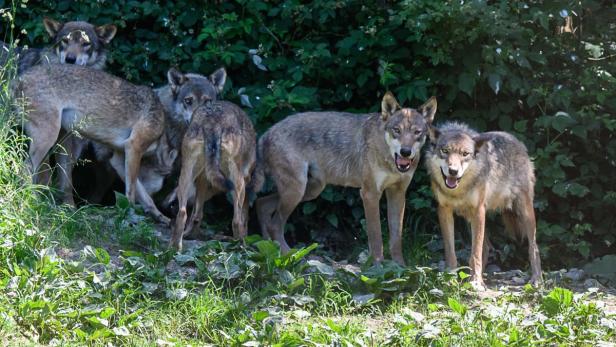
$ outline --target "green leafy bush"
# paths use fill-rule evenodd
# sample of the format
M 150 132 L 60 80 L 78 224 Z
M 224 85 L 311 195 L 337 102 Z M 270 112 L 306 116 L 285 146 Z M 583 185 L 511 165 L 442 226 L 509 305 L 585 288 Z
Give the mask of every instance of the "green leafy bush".
M 396 1 L 318 0 L 308 3 L 295 0 L 271 1 L 248 0 L 209 2 L 183 0 L 171 2 L 147 1 L 45 1 L 16 3 L 15 36 L 23 45 L 42 46 L 48 42 L 41 21 L 43 15 L 65 20 L 85 20 L 99 24 L 114 22 L 120 29 L 112 43 L 109 70 L 134 82 L 156 85 L 164 83 L 166 70 L 174 64 L 187 71 L 207 73 L 224 64 L 230 75 L 225 97 L 245 106 L 260 132 L 295 111 L 325 109 L 376 111 L 383 91 L 392 89 L 403 104 L 415 107 L 431 95 L 437 95 L 440 104 L 436 122 L 458 118 L 482 130 L 497 129 L 512 132 L 526 143 L 535 162 L 537 175 L 536 198 L 539 243 L 546 262 L 561 265 L 614 252 L 616 187 L 612 174 L 615 168 L 616 90 L 615 27 L 608 21 L 616 15 L 616 9 L 612 1 Z M 292 216 L 291 236 L 312 230 L 334 229 L 355 230 L 347 238 L 363 236 L 361 203 L 354 189 L 326 189 L 322 199 L 307 204 Z M 419 170 L 408 194 L 407 233 L 410 242 L 437 231 L 434 208 L 425 173 Z M 11 2 L 0 0 L 0 8 L 10 7 Z M 566 17 L 572 18 L 572 27 L 565 27 Z M 4 38 L 11 37 L 4 27 Z

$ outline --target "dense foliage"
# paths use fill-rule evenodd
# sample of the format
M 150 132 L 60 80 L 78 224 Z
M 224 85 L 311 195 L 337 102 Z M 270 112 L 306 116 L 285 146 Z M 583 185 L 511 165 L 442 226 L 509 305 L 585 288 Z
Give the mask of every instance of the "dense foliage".
M 22 45 L 43 46 L 49 41 L 41 23 L 43 15 L 64 20 L 85 20 L 98 24 L 114 22 L 120 29 L 111 46 L 111 72 L 139 83 L 158 85 L 164 83 L 166 68 L 175 65 L 186 71 L 209 73 L 223 64 L 230 74 L 225 97 L 245 106 L 260 131 L 294 111 L 324 109 L 375 111 L 385 90 L 393 90 L 403 105 L 417 106 L 431 95 L 438 96 L 439 110 L 435 120 L 460 119 L 482 130 L 510 130 L 526 143 L 537 168 L 536 207 L 539 218 L 539 243 L 546 263 L 561 265 L 614 252 L 616 215 L 616 185 L 613 177 L 616 157 L 616 77 L 616 26 L 608 20 L 616 16 L 614 1 L 397 1 L 317 0 L 307 4 L 298 0 L 264 1 L 94 1 L 44 1 L 16 3 L 14 36 Z M 353 189 L 327 189 L 317 201 L 304 204 L 292 218 L 291 234 L 313 230 L 346 230 L 345 238 L 364 237 L 361 230 L 363 214 L 358 195 Z M 437 233 L 434 206 L 424 170 L 419 170 L 408 194 L 407 226 L 410 243 Z M 512 249 L 500 243 L 501 255 L 506 258 Z M 11 1 L 0 1 L 0 8 L 11 7 Z M 4 38 L 11 37 L 4 27 Z

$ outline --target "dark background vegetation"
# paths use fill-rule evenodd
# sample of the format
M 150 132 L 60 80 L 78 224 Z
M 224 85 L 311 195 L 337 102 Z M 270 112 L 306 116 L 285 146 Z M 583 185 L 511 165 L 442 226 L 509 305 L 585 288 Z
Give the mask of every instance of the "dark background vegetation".
M 115 23 L 120 30 L 111 44 L 108 70 L 133 82 L 157 86 L 165 83 L 166 69 L 175 65 L 186 71 L 208 74 L 220 66 L 225 66 L 229 75 L 224 98 L 243 104 L 260 132 L 295 111 L 326 109 L 358 111 L 377 111 L 384 91 L 392 90 L 403 105 L 414 107 L 436 94 L 439 105 L 435 122 L 454 119 L 466 121 L 481 130 L 502 130 L 512 132 L 527 145 L 536 167 L 537 177 L 535 205 L 538 217 L 538 237 L 544 263 L 551 267 L 573 264 L 615 252 L 616 194 L 616 141 L 614 137 L 616 123 L 616 1 L 336 1 L 324 0 L 310 1 L 61 1 L 16 2 L 14 38 L 21 44 L 39 48 L 49 43 L 41 21 L 45 15 L 60 20 L 85 20 L 96 24 Z M 365 246 L 362 204 L 355 189 L 328 188 L 318 200 L 303 204 L 292 217 L 288 233 L 291 240 L 318 240 L 349 254 L 349 242 Z M 406 244 L 427 257 L 426 242 L 438 234 L 436 216 L 425 170 L 419 169 L 409 191 L 406 218 Z M 526 258 L 526 248 L 504 242 L 495 236 L 498 253 L 503 261 Z M 209 221 L 231 206 L 210 206 Z M 1 38 L 10 39 L 9 28 L 2 28 Z M 11 1 L 0 1 L 0 8 L 11 7 Z M 503 229 L 496 221 L 490 228 L 495 231 Z M 567 16 L 573 20 L 570 26 L 565 25 Z

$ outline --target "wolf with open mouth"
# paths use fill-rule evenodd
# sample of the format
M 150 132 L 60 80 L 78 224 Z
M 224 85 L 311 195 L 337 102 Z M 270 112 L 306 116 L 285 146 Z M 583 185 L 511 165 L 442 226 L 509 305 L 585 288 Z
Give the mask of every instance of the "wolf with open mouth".
M 437 127 L 431 127 L 429 132 L 431 144 L 426 154 L 426 163 L 431 179 L 432 190 L 438 202 L 438 213 L 445 251 L 445 258 L 448 269 L 457 268 L 457 263 L 454 246 L 454 213 L 463 217 L 471 224 L 472 234 L 472 249 L 469 264 L 472 274 L 471 281 L 479 290 L 484 287 L 482 271 L 487 259 L 485 231 L 485 214 L 490 211 L 501 211 L 506 230 L 518 237 L 528 239 L 531 274 L 530 282 L 534 284 L 541 281 L 541 270 L 539 252 L 536 241 L 536 223 L 533 205 L 535 177 L 533 165 L 529 158 L 526 146 L 512 135 L 505 132 L 493 132 L 479 133 L 460 123 L 449 122 Z
M 259 157 L 257 164 L 257 176 L 270 175 L 274 181 L 277 192 L 256 200 L 256 207 L 263 235 L 279 242 L 283 251 L 288 251 L 289 247 L 284 238 L 284 228 L 287 218 L 300 202 L 317 198 L 327 184 L 359 188 L 365 211 L 370 252 L 376 262 L 383 260 L 383 249 L 380 222 L 379 200 L 386 192 L 390 235 L 389 242 L 391 258 L 399 263 L 404 263 L 402 252 L 402 223 L 405 205 L 405 194 L 419 162 L 420 150 L 427 138 L 428 126 L 432 123 L 437 107 L 436 98 L 432 98 L 417 109 L 400 107 L 394 96 L 388 92 L 383 96 L 380 113 L 368 114 L 356 114 L 337 112 L 309 112 L 292 115 L 271 127 L 261 138 L 258 145 Z M 250 190 L 257 191 L 259 184 L 254 184 L 257 188 Z M 264 181 L 258 177 L 255 182 Z

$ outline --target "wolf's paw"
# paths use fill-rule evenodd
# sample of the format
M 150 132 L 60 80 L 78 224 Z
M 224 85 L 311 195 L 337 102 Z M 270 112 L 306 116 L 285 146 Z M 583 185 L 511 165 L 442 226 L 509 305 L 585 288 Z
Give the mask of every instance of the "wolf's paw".
M 471 287 L 476 291 L 481 292 L 483 292 L 487 290 L 487 288 L 484 283 L 482 279 L 472 279 L 470 282 Z
M 528 283 L 532 285 L 534 287 L 538 287 L 542 286 L 543 282 L 542 276 L 540 274 L 538 275 L 532 275 Z
M 161 224 L 168 225 L 170 225 L 171 219 L 161 214 L 154 217 L 155 221 Z

